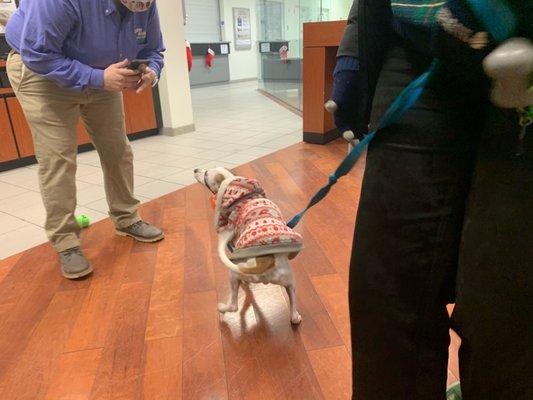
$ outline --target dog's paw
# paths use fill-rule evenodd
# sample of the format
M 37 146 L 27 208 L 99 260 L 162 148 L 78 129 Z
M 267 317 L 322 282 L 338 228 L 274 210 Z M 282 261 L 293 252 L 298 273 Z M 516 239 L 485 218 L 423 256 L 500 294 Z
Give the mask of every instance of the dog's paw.
M 238 308 L 237 305 L 227 304 L 219 303 L 218 305 L 218 309 L 220 313 L 235 312 L 236 312 Z
M 295 325 L 299 325 L 301 323 L 302 319 L 301 315 L 299 313 L 295 313 L 295 314 L 291 316 L 291 324 Z

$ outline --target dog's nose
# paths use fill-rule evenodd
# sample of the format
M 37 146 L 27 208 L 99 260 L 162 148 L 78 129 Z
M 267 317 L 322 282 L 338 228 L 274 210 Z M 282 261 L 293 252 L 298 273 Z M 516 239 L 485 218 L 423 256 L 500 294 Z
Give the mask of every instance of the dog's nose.
M 194 173 L 199 173 L 200 171 L 199 167 L 198 169 L 197 167 L 194 171 Z

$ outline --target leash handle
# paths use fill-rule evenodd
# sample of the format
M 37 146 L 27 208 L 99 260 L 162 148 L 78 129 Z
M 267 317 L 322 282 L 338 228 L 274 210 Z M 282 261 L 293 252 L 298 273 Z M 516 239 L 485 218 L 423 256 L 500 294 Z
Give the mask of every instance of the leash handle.
M 296 227 L 307 211 L 325 198 L 328 194 L 333 186 L 337 183 L 339 179 L 348 174 L 353 168 L 368 145 L 374 138 L 378 131 L 391 125 L 399 121 L 403 116 L 419 99 L 427 83 L 438 67 L 438 60 L 434 60 L 429 70 L 410 83 L 400 94 L 394 101 L 388 109 L 378 125 L 377 129 L 365 136 L 353 149 L 340 164 L 334 172 L 328 179 L 328 183 L 324 186 L 313 196 L 304 210 L 299 213 L 288 222 L 287 226 L 292 229 Z

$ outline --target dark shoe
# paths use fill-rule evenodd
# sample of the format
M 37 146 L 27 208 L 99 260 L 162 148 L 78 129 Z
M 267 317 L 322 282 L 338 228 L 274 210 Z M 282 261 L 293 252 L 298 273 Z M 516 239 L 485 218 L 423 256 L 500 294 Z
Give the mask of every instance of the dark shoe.
M 81 251 L 80 247 L 75 247 L 59 253 L 60 260 L 62 272 L 63 276 L 69 279 L 76 279 L 81 278 L 88 275 L 94 271 L 91 266 Z
M 159 229 L 154 226 L 147 223 L 143 221 L 139 221 L 125 228 L 120 229 L 116 229 L 116 233 L 121 236 L 129 236 L 137 240 L 137 241 L 149 243 L 160 241 L 164 238 L 164 233 Z

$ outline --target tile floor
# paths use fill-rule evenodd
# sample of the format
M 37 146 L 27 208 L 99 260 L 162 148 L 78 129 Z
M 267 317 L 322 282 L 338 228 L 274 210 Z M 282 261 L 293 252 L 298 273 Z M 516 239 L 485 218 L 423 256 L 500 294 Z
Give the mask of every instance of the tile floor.
M 209 167 L 218 166 L 235 167 L 301 141 L 302 133 L 302 123 L 301 118 L 257 92 L 257 82 L 242 83 L 193 89 L 193 100 L 196 132 L 175 137 L 158 136 L 132 141 L 135 157 L 135 193 L 141 201 L 145 202 L 182 188 L 194 182 L 192 170 L 197 167 Z M 35 165 L 0 173 L 0 259 L 30 248 L 47 240 L 43 228 L 45 214 L 40 197 Z M 94 223 L 107 217 L 107 206 L 98 156 L 95 151 L 79 154 L 77 177 L 78 201 L 77 214 L 87 214 Z

